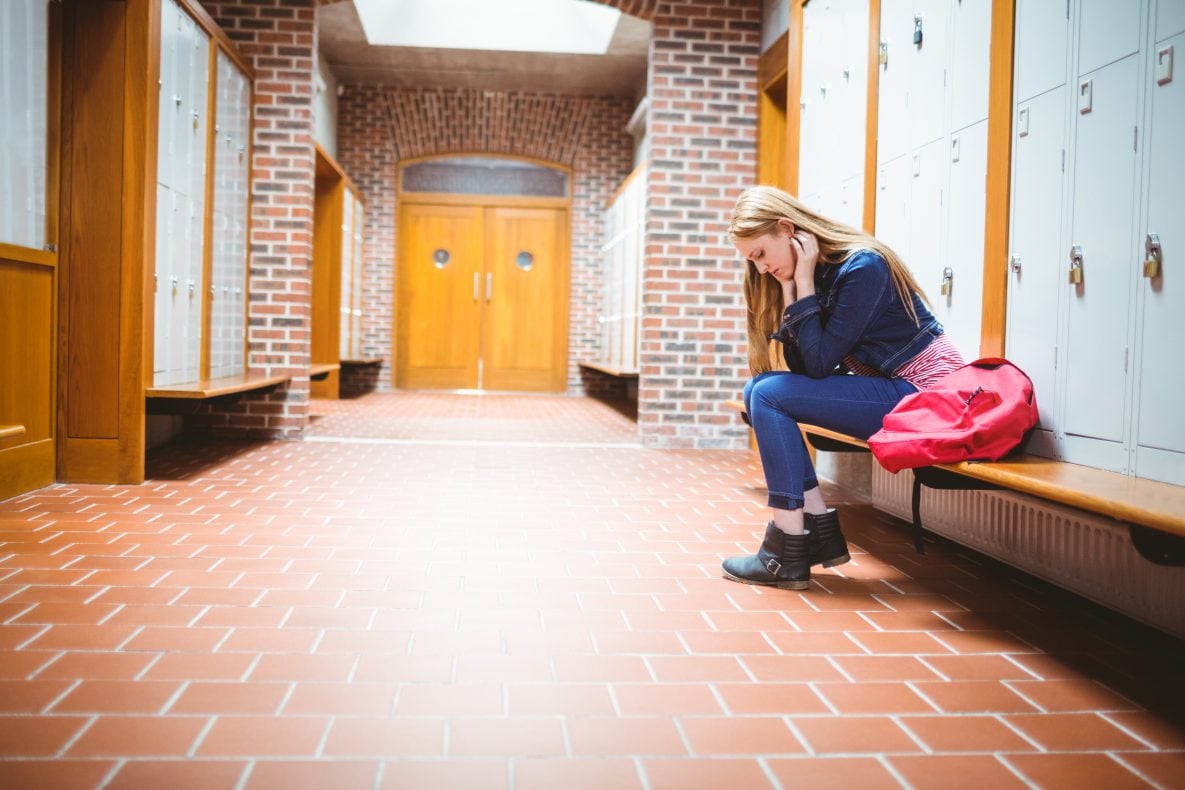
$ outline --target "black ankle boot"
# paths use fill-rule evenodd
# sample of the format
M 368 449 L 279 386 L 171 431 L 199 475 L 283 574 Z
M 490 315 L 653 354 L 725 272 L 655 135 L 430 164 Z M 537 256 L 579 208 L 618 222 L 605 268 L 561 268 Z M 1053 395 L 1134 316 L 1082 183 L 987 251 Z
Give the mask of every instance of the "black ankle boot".
M 849 562 L 851 558 L 847 544 L 840 527 L 837 509 L 832 508 L 822 515 L 804 514 L 804 523 L 811 536 L 809 543 L 809 562 L 810 566 L 819 565 L 828 568 Z
M 756 555 L 727 559 L 722 563 L 725 578 L 748 584 L 770 586 L 782 589 L 801 590 L 809 588 L 810 566 L 808 559 L 808 534 L 790 535 L 780 530 L 770 520 L 762 544 Z

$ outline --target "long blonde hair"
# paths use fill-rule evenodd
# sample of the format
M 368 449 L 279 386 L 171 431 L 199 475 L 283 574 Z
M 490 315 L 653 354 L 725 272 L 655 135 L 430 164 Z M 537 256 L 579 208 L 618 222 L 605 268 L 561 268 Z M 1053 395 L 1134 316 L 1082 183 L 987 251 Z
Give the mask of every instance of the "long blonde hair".
M 837 265 L 859 250 L 873 250 L 886 261 L 895 290 L 915 324 L 919 323 L 912 297 L 915 293 L 928 305 L 928 301 L 902 260 L 888 246 L 862 231 L 827 218 L 808 208 L 783 190 L 770 186 L 756 186 L 745 191 L 738 198 L 729 230 L 729 240 L 753 238 L 778 231 L 778 221 L 784 219 L 815 237 L 819 247 L 819 265 Z M 781 284 L 771 275 L 759 273 L 750 262 L 746 268 L 744 291 L 746 301 L 749 367 L 753 375 L 772 369 L 771 357 L 780 358 L 781 354 L 773 354 L 768 336 L 779 328 L 784 307 Z

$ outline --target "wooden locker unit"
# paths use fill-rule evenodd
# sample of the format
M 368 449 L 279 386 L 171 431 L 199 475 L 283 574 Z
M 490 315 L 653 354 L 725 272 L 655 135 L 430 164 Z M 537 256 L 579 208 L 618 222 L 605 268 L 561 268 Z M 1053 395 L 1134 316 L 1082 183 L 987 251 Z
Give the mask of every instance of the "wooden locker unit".
M 29 3 L 10 9 L 8 39 L 0 39 L 0 83 L 17 80 L 23 88 L 7 116 L 0 119 L 0 131 L 9 146 L 0 156 L 0 170 L 9 168 L 8 175 L 24 174 L 4 185 L 12 191 L 0 212 L 0 359 L 5 364 L 0 379 L 0 500 L 49 484 L 54 478 L 58 433 L 55 417 L 57 376 L 56 329 L 58 313 L 55 295 L 59 279 L 58 228 L 61 86 L 61 6 L 43 3 Z M 36 134 L 38 114 L 45 119 L 43 137 Z

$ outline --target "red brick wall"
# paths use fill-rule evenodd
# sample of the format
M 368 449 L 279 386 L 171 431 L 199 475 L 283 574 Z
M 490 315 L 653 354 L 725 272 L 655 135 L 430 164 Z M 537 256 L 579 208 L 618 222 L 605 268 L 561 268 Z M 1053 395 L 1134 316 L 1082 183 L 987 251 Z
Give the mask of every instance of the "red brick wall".
M 312 224 L 314 163 L 312 113 L 314 55 L 316 44 L 314 0 L 202 0 L 202 4 L 256 70 L 251 198 L 250 276 L 248 318 L 248 368 L 253 372 L 294 376 L 291 383 L 267 393 L 245 396 L 229 406 L 207 406 L 197 420 L 219 431 L 273 438 L 299 438 L 307 419 L 309 393 L 308 372 L 310 345 Z
M 492 153 L 529 157 L 573 168 L 569 388 L 581 388 L 578 361 L 598 358 L 600 333 L 602 214 L 606 203 L 632 167 L 633 143 L 624 128 L 634 107 L 630 101 L 617 98 L 597 98 L 467 90 L 397 89 L 374 86 L 346 86 L 339 102 L 338 159 L 362 191 L 366 205 L 366 232 L 362 353 L 386 358 L 380 386 L 390 387 L 395 293 L 396 212 L 395 181 L 400 160 L 439 154 Z
M 649 71 L 651 165 L 648 180 L 648 221 L 643 293 L 642 365 L 639 386 L 639 420 L 644 444 L 655 447 L 745 447 L 748 433 L 723 403 L 738 397 L 748 375 L 745 337 L 741 263 L 725 237 L 736 194 L 754 182 L 756 163 L 756 65 L 760 50 L 761 0 L 686 0 L 655 4 Z

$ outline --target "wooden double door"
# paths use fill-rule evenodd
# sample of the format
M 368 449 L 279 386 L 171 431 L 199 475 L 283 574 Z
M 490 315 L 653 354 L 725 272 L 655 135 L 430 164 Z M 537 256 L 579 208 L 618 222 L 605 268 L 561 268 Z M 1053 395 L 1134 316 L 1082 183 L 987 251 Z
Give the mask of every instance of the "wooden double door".
M 396 323 L 397 385 L 406 388 L 471 389 L 527 391 L 561 391 L 566 388 L 568 286 L 569 281 L 567 209 L 547 207 L 406 203 L 400 208 L 397 318 Z

